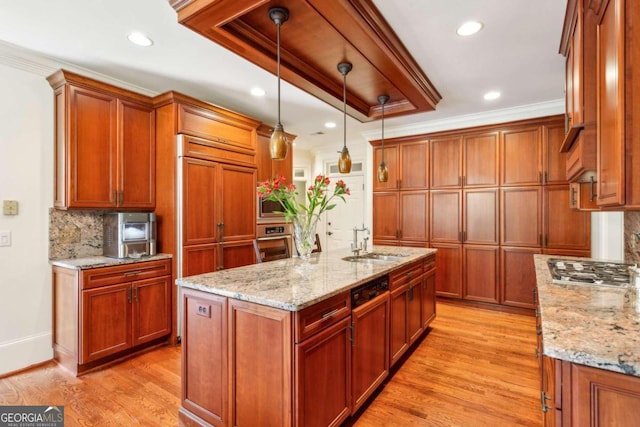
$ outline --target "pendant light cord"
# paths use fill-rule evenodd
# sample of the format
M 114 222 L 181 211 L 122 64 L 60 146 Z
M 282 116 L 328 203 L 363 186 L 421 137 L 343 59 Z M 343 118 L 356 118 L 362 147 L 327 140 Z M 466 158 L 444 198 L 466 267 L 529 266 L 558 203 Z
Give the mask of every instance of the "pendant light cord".
M 346 148 L 346 78 L 347 72 L 344 72 L 343 75 L 343 138 L 344 142 L 343 149 Z
M 384 164 L 384 113 L 385 103 L 382 103 L 382 113 L 381 122 L 382 120 L 381 129 L 381 134 L 382 142 L 381 153 L 382 157 L 381 164 Z
M 281 93 L 280 60 L 280 30 L 281 22 L 277 22 L 277 72 L 278 82 L 277 86 L 278 106 L 278 120 L 277 122 L 280 126 L 281 122 L 281 111 L 280 100 Z

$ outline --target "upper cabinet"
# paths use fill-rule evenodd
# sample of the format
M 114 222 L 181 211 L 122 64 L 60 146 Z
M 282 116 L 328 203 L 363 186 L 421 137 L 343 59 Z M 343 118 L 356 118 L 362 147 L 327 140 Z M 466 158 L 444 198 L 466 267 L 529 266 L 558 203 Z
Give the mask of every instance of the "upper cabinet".
M 131 209 L 150 210 L 155 207 L 155 113 L 150 98 L 65 71 L 61 70 L 47 78 L 54 91 L 55 129 L 54 207 L 63 209 L 86 208 L 111 209 Z
M 530 127 L 516 128 L 502 131 L 501 134 L 502 139 L 501 144 L 502 155 L 501 170 L 501 186 L 539 185 L 543 183 L 542 162 L 542 145 L 539 125 Z

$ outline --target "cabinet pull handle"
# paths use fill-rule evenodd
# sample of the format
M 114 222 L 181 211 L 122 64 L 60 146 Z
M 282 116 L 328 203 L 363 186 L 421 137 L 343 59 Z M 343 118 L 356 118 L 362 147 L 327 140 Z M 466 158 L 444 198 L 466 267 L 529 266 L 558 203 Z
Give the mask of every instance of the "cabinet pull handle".
M 462 184 L 462 176 L 459 176 L 458 179 L 458 186 L 461 186 Z
M 116 206 L 118 205 L 118 194 L 117 190 L 114 190 L 113 193 L 113 201 Z
M 540 233 L 538 237 L 538 245 L 542 245 L 542 234 Z
M 408 294 L 410 302 L 414 300 L 414 287 L 412 286 L 410 286 L 409 290 L 409 294 Z
M 136 271 L 126 272 L 124 275 L 125 277 L 136 276 L 142 273 L 142 272 L 138 270 Z
M 130 286 L 127 290 L 127 295 L 128 303 L 132 303 L 132 290 Z
M 340 311 L 343 308 L 339 307 L 341 308 L 337 308 L 326 313 L 322 314 L 321 318 L 324 319 L 328 318 L 332 316 L 336 313 Z
M 577 203 L 576 194 L 577 193 L 576 188 L 572 186 L 571 188 L 570 207 L 577 207 Z
M 119 193 L 119 205 L 122 205 L 124 201 L 124 193 L 125 192 L 121 191 Z
M 138 288 L 137 286 L 133 288 L 134 296 L 134 301 L 137 302 L 138 302 Z
M 355 347 L 355 332 L 354 323 L 352 322 L 349 327 L 351 332 L 349 340 L 351 341 L 352 348 L 354 345 Z
M 594 187 L 595 181 L 593 176 L 591 176 L 590 179 L 590 202 L 593 202 L 597 195 L 594 191 Z
M 544 173 L 544 184 L 547 184 L 548 182 L 548 173 L 546 170 Z
M 463 232 L 459 231 L 458 241 L 461 242 L 462 242 L 462 233 Z
M 543 181 L 543 173 L 541 172 L 539 172 L 539 181 L 537 181 L 541 184 L 545 183 Z
M 548 234 L 545 234 L 544 242 L 544 246 L 547 247 L 548 245 Z

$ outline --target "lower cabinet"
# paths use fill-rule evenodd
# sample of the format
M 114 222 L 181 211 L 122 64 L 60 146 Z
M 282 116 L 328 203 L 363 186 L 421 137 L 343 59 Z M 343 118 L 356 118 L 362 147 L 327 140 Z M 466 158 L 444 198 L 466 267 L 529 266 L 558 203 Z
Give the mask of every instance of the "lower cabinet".
M 533 254 L 541 254 L 540 248 L 508 247 L 502 247 L 500 259 L 501 272 L 500 276 L 501 298 L 500 304 L 508 306 L 531 309 L 535 309 L 534 294 L 534 290 L 536 286 L 535 268 L 533 258 Z
M 182 406 L 179 412 L 181 425 L 246 426 L 270 425 L 279 426 L 339 426 L 351 415 L 356 413 L 389 375 L 391 358 L 390 349 L 391 325 L 398 319 L 403 319 L 403 337 L 412 343 L 435 317 L 435 258 L 431 256 L 399 271 L 395 276 L 404 290 L 403 298 L 406 303 L 401 312 L 406 314 L 394 320 L 390 292 L 385 292 L 352 309 L 350 292 L 340 293 L 296 313 L 187 288 L 183 288 L 184 310 L 182 353 Z
M 604 427 L 612 426 L 621 427 L 628 427 L 637 426 L 640 418 L 640 377 L 620 373 L 559 360 L 545 356 L 543 360 L 543 369 L 541 399 L 543 426 L 548 427 L 579 427 L 583 426 Z
M 171 259 L 139 262 L 115 266 L 78 270 L 57 266 L 53 267 L 54 325 L 54 359 L 76 375 L 107 362 L 141 349 L 149 343 L 159 343 L 166 339 L 171 332 Z

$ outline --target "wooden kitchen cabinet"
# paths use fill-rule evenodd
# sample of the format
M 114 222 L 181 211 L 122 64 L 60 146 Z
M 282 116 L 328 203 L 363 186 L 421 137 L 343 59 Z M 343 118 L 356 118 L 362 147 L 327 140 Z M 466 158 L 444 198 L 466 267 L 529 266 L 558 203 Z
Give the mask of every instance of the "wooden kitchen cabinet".
M 555 123 L 542 126 L 543 142 L 543 182 L 545 185 L 554 184 L 564 184 L 568 183 L 566 173 L 566 154 L 560 152 L 564 136 L 564 126 L 560 123 Z
M 583 211 L 596 211 L 600 209 L 597 204 L 597 198 L 595 194 L 595 183 L 590 183 L 574 182 L 570 184 L 570 200 L 569 205 L 571 209 L 577 209 Z
M 507 186 L 542 185 L 542 149 L 541 132 L 539 126 L 531 126 L 529 127 L 518 127 L 513 129 L 503 130 L 501 133 L 501 154 L 500 158 L 501 170 L 501 186 Z
M 74 374 L 83 373 L 98 366 L 137 351 L 148 345 L 157 344 L 166 340 L 171 331 L 172 284 L 170 258 L 106 267 L 78 270 L 57 266 L 53 267 L 54 319 L 54 359 Z
M 373 228 L 373 238 L 374 244 L 379 244 L 393 242 L 397 244 L 408 243 L 426 244 L 429 240 L 429 225 L 428 218 L 429 190 L 418 190 L 414 191 L 373 192 L 373 207 L 379 213 L 374 217 Z
M 497 246 L 477 245 L 469 245 L 465 244 L 463 247 L 463 286 L 462 299 L 493 303 L 499 303 L 498 282 L 499 284 L 499 249 Z
M 583 212 L 567 208 L 567 201 L 570 197 L 570 186 L 566 185 L 561 185 L 545 186 L 543 192 L 544 217 L 543 228 L 543 247 L 550 250 L 559 249 L 563 249 L 577 251 L 589 251 L 591 240 L 591 224 L 590 220 L 591 216 L 589 212 Z
M 421 315 L 423 331 L 426 331 L 431 322 L 435 319 L 436 313 L 436 266 L 435 255 L 427 259 L 423 267 L 424 273 L 422 281 L 422 288 L 420 292 L 421 300 Z
M 448 136 L 446 137 L 430 139 L 431 150 L 430 159 L 430 173 L 431 189 L 454 188 L 458 188 L 462 186 L 462 138 L 459 136 Z
M 490 131 L 476 134 L 464 135 L 462 139 L 462 185 L 467 188 L 474 187 L 494 187 L 499 185 L 499 133 L 495 131 Z
M 462 242 L 466 244 L 474 244 L 499 245 L 499 192 L 497 188 L 484 188 L 482 189 L 463 189 L 462 235 Z
M 351 413 L 356 413 L 384 380 L 388 377 L 390 366 L 389 356 L 391 327 L 390 328 L 391 311 L 389 293 L 383 293 L 367 303 L 353 309 L 352 314 L 353 339 L 352 356 L 352 390 Z M 320 400 L 325 400 L 327 395 L 321 395 Z M 320 425 L 330 425 L 326 423 L 316 425 Z
M 431 212 L 429 216 L 430 222 L 430 241 L 436 243 L 462 243 L 462 190 L 432 190 L 430 204 Z
M 429 188 L 428 164 L 429 154 L 429 144 L 428 140 L 416 140 L 413 138 L 407 141 L 397 140 L 392 144 L 385 144 L 384 151 L 384 156 L 389 174 L 387 182 L 379 182 L 374 175 L 373 191 L 404 190 L 423 190 Z M 375 146 L 373 150 L 373 159 L 376 170 L 382 159 L 382 146 Z
M 103 209 L 131 209 L 150 210 L 155 207 L 155 116 L 153 106 L 150 98 L 62 70 L 47 78 L 54 91 L 55 136 L 54 207 L 64 209 L 90 208 Z
M 540 248 L 511 247 L 500 247 L 500 303 L 509 306 L 530 309 L 535 309 L 534 292 L 536 285 L 535 268 L 533 259 L 533 255 L 542 253 Z
M 501 237 L 501 245 L 508 246 L 517 246 L 538 247 L 542 246 L 542 191 L 540 186 L 524 186 L 520 187 L 501 188 L 501 229 L 500 233 Z
M 423 274 L 423 267 L 422 262 L 417 262 L 391 274 L 389 278 L 390 300 L 390 366 L 394 365 L 404 354 L 423 332 L 421 297 Z
M 373 210 L 375 214 L 373 218 L 373 227 L 372 235 L 374 244 L 383 244 L 380 242 L 390 242 L 393 244 L 398 244 L 399 234 L 399 192 L 395 191 L 387 192 L 374 192 L 372 196 L 373 202 Z
M 397 190 L 399 186 L 400 174 L 400 170 L 399 149 L 398 145 L 393 145 L 385 144 L 384 151 L 384 158 L 388 171 L 388 180 L 385 182 L 378 181 L 376 173 L 374 174 L 373 183 L 373 192 L 382 191 Z M 373 158 L 374 170 L 376 170 L 382 159 L 382 147 L 377 146 L 373 148 Z
M 438 273 L 436 280 L 436 295 L 445 297 L 458 298 L 462 298 L 462 245 L 458 244 L 440 243 L 431 243 L 430 247 L 438 250 L 436 257 L 436 266 Z

